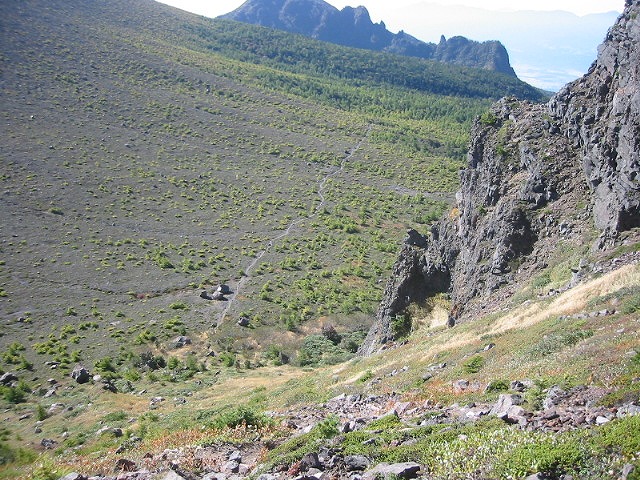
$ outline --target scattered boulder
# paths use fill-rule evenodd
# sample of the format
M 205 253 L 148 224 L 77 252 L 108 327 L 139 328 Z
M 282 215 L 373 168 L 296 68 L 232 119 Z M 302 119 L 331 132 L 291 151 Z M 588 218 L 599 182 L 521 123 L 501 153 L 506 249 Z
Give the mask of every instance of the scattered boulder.
M 53 403 L 49 408 L 47 411 L 47 415 L 48 417 L 61 413 L 65 408 L 65 404 L 61 403 Z
M 494 415 L 508 423 L 519 423 L 523 424 L 526 423 L 526 411 L 520 406 L 523 402 L 523 398 L 519 395 L 515 394 L 502 394 L 492 409 L 490 413 Z
M 7 372 L 0 376 L 0 384 L 5 385 L 5 386 L 9 385 L 13 382 L 18 380 L 18 376 L 15 373 L 11 372 Z
M 491 410 L 491 414 L 498 415 L 502 412 L 506 411 L 513 406 L 517 406 L 522 404 L 523 400 L 522 396 L 515 394 L 501 394 L 499 397 L 497 402 Z
M 249 327 L 250 323 L 250 322 L 249 318 L 242 316 L 237 322 L 237 324 L 241 327 L 245 327 L 243 328 Z
M 634 465 L 630 464 L 625 464 L 622 470 L 621 479 L 622 480 L 627 480 L 627 479 L 632 473 L 636 471 L 636 467 Z
M 231 461 L 226 462 L 222 468 L 222 472 L 225 473 L 238 473 L 240 468 L 240 462 L 235 460 Z
M 227 478 L 226 474 L 222 473 L 213 473 L 213 472 L 205 475 L 201 480 L 227 480 Z M 273 478 L 269 478 L 266 480 L 276 480 L 276 477 L 271 476 L 269 476 Z M 263 477 L 261 476 L 256 480 L 259 480 Z
M 453 387 L 453 391 L 455 394 L 459 394 L 464 392 L 469 388 L 470 384 L 468 380 L 462 379 L 460 380 L 454 381 L 452 385 Z
M 617 411 L 617 415 L 620 419 L 620 417 L 629 416 L 636 416 L 640 415 L 640 406 L 632 404 L 628 404 L 620 407 Z
M 216 292 L 218 292 L 224 295 L 229 295 L 233 293 L 229 286 L 225 284 L 222 284 L 218 286 Z
M 543 403 L 543 409 L 548 410 L 559 404 L 562 400 L 564 398 L 567 396 L 567 392 L 562 389 L 558 386 L 553 386 L 548 390 L 547 395 Z
M 215 291 L 211 297 L 212 300 L 219 301 L 225 301 L 227 300 L 225 296 L 222 292 L 218 291 Z
M 112 437 L 118 438 L 123 436 L 123 432 L 121 428 L 115 428 L 107 426 L 101 428 L 96 432 L 96 436 L 101 436 L 105 434 L 109 434 L 114 436 Z
M 85 476 L 75 472 L 72 472 L 60 478 L 59 480 L 88 480 L 88 477 Z
M 200 293 L 200 298 L 202 298 L 208 300 L 213 300 L 213 299 L 206 290 L 205 290 Z
M 528 390 L 534 386 L 534 385 L 533 381 L 529 380 L 515 380 L 510 383 L 510 389 L 517 392 L 522 393 Z
M 182 348 L 188 345 L 192 345 L 192 341 L 189 337 L 185 336 L 177 336 L 171 343 L 172 347 L 176 349 Z
M 133 472 L 137 470 L 137 466 L 135 462 L 124 458 L 120 458 L 122 459 L 118 459 L 114 467 L 114 472 Z
M 364 471 L 369 467 L 371 463 L 370 459 L 363 455 L 351 455 L 344 458 L 345 468 L 349 471 Z
M 311 469 L 322 469 L 322 464 L 317 453 L 313 452 L 311 453 L 305 454 L 301 460 L 301 466 L 303 471 L 307 471 Z
M 43 438 L 40 443 L 40 445 L 46 449 L 51 449 L 55 448 L 58 443 L 56 440 L 45 438 Z
M 156 477 L 160 480 L 186 480 L 185 477 L 184 477 L 172 470 L 165 473 L 164 476 Z
M 421 466 L 414 462 L 409 462 L 405 463 L 393 464 L 381 463 L 374 468 L 366 472 L 362 479 L 363 480 L 376 480 L 381 478 L 385 479 L 390 478 L 411 479 L 416 478 Z
M 83 384 L 89 382 L 93 376 L 89 372 L 84 366 L 80 365 L 76 365 L 71 373 L 71 377 L 79 384 Z
M 234 451 L 228 458 L 229 461 L 236 461 L 239 463 L 243 462 L 242 461 L 242 453 L 238 450 Z

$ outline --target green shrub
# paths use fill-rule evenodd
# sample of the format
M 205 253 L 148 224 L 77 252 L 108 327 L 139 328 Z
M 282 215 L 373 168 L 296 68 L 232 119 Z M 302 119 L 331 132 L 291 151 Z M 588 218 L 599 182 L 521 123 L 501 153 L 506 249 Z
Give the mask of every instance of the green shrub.
M 111 357 L 105 357 L 98 360 L 94 363 L 95 368 L 99 371 L 104 373 L 109 372 L 116 373 L 116 368 Z
M 109 423 L 115 422 L 119 422 L 127 419 L 128 417 L 127 413 L 121 410 L 119 411 L 111 412 L 107 414 L 103 417 L 104 422 Z
M 488 111 L 484 113 L 479 117 L 479 120 L 481 124 L 489 126 L 494 125 L 497 123 L 497 117 L 490 111 Z
M 363 383 L 365 383 L 373 378 L 373 373 L 371 370 L 367 370 L 358 380 L 358 382 Z
M 231 352 L 224 352 L 220 353 L 219 358 L 222 363 L 225 367 L 229 367 L 229 368 L 234 366 L 236 358 L 235 354 Z
M 16 404 L 25 402 L 27 395 L 31 392 L 31 388 L 21 379 L 15 387 L 9 386 L 0 386 L 0 393 L 6 402 Z
M 39 421 L 44 421 L 48 416 L 46 409 L 41 405 L 39 403 L 36 408 L 36 419 Z
M 488 384 L 486 389 L 487 393 L 491 393 L 507 391 L 509 390 L 509 382 L 508 382 L 504 380 L 493 380 Z
M 478 373 L 484 365 L 485 361 L 483 357 L 478 355 L 472 357 L 463 364 L 463 372 L 470 374 Z
M 621 306 L 620 310 L 624 315 L 640 312 L 640 294 L 636 294 L 636 295 L 629 298 L 624 301 Z
M 412 322 L 410 316 L 407 314 L 398 314 L 392 319 L 391 326 L 392 335 L 395 340 L 399 340 L 408 337 L 411 332 L 412 326 Z
M 536 443 L 515 445 L 512 450 L 508 451 L 504 457 L 499 461 L 495 471 L 500 474 L 500 478 L 523 478 L 531 474 L 542 473 L 552 478 L 558 478 L 562 475 L 573 472 L 580 471 L 585 464 L 589 457 L 589 453 L 581 442 L 576 441 L 566 435 L 559 441 L 548 438 Z
M 260 428 L 270 425 L 273 423 L 272 419 L 268 417 L 263 413 L 259 412 L 248 406 L 239 406 L 220 414 L 209 423 L 210 427 L 215 429 L 232 428 L 245 425 Z
M 304 340 L 298 356 L 298 362 L 300 366 L 307 366 L 328 365 L 340 363 L 347 360 L 352 357 L 352 354 L 336 345 L 329 339 L 322 335 L 309 335 Z
M 15 459 L 15 454 L 13 449 L 1 442 L 0 443 L 0 465 L 4 465 L 13 462 Z
M 606 424 L 596 431 L 593 437 L 593 441 L 597 451 L 602 454 L 613 452 L 630 459 L 640 451 L 640 416 L 629 416 Z
M 541 288 L 551 283 L 551 279 L 550 272 L 546 271 L 535 277 L 534 278 L 531 282 L 531 286 L 534 288 Z
M 188 310 L 188 308 L 189 308 L 187 304 L 183 302 L 174 302 L 169 305 L 169 309 L 170 308 L 174 310 Z
M 583 340 L 593 336 L 593 331 L 588 329 L 582 329 L 584 330 L 562 331 L 553 332 L 544 336 L 538 343 L 533 345 L 524 352 L 524 356 L 528 358 L 539 358 L 548 356 L 565 348 L 576 344 Z

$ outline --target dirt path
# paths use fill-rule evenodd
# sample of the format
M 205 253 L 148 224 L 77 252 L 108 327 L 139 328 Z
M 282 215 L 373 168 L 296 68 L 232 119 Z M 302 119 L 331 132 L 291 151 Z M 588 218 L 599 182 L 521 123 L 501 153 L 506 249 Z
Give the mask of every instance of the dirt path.
M 264 249 L 260 251 L 244 269 L 244 275 L 232 286 L 233 294 L 229 299 L 224 308 L 220 313 L 218 317 L 218 325 L 222 324 L 233 307 L 237 298 L 238 298 L 247 282 L 251 279 L 251 273 L 258 263 L 272 248 L 276 242 L 290 235 L 296 226 L 317 216 L 320 211 L 326 204 L 325 192 L 328 181 L 343 171 L 348 161 L 355 155 L 369 135 L 371 130 L 371 125 L 369 125 L 363 137 L 349 152 L 342 160 L 339 167 L 334 168 L 321 179 L 318 185 L 317 194 L 321 201 L 316 207 L 314 211 L 309 217 L 296 219 L 289 224 L 285 231 L 270 239 Z

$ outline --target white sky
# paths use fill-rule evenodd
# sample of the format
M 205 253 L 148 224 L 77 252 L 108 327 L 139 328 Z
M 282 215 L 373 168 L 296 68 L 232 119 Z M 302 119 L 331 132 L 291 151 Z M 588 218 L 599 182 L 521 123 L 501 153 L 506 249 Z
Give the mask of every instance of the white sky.
M 562 10 L 581 15 L 606 12 L 614 10 L 621 13 L 625 0 L 489 0 L 429 0 L 433 3 L 439 3 L 445 5 L 463 5 L 492 10 L 506 10 L 510 11 L 519 10 Z M 211 17 L 215 17 L 229 12 L 243 4 L 245 0 L 159 0 L 164 3 L 195 13 Z M 392 12 L 399 7 L 403 7 L 421 3 L 421 0 L 328 0 L 329 3 L 341 9 L 346 6 L 354 6 L 364 5 L 369 11 L 374 22 L 393 17 Z M 402 29 L 402 26 L 387 26 L 392 29 Z

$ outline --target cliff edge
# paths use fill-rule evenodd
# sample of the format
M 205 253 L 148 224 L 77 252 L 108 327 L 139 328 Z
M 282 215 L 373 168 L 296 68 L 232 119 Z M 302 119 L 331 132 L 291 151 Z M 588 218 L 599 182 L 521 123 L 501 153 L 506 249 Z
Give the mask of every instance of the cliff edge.
M 412 231 L 402 247 L 373 325 L 360 351 L 364 355 L 370 355 L 398 337 L 398 325 L 411 320 L 411 309 L 430 309 L 429 300 L 441 295 L 448 297 L 449 325 L 500 305 L 536 274 L 544 269 L 560 248 L 567 252 L 582 251 L 586 244 L 596 251 L 611 248 L 620 242 L 622 233 L 640 227 L 640 12 L 640 0 L 627 0 L 625 9 L 599 49 L 598 58 L 584 77 L 566 86 L 545 105 L 504 98 L 474 123 L 468 157 L 468 167 L 461 172 L 461 186 L 452 209 L 424 236 Z M 576 273 L 585 265 L 576 265 Z

